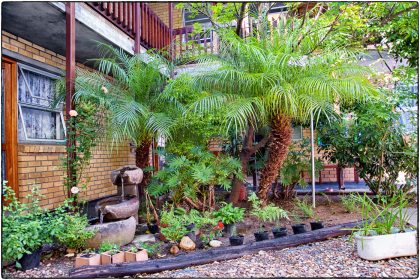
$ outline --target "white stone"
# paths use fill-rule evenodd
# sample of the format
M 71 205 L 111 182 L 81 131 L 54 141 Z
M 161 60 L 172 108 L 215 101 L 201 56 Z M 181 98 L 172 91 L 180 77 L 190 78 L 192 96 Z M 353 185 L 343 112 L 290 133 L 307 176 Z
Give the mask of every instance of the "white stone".
M 139 235 L 135 236 L 134 240 L 132 241 L 133 243 L 148 242 L 156 242 L 156 239 L 154 235 L 152 234 L 141 234 L 143 235 Z
M 211 240 L 209 243 L 210 246 L 213 247 L 220 247 L 222 244 L 222 242 L 218 240 Z

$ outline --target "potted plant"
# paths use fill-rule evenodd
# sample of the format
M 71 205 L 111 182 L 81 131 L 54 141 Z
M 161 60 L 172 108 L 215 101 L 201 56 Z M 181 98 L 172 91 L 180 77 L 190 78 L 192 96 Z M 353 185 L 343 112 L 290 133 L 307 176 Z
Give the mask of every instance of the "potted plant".
M 323 223 L 318 217 L 315 221 L 310 222 L 310 226 L 312 231 L 324 228 Z
M 287 229 L 286 227 L 282 227 L 278 224 L 276 224 L 276 227 L 272 228 L 272 231 L 274 238 L 278 238 L 287 236 Z
M 356 241 L 357 252 L 360 257 L 367 260 L 379 260 L 405 256 L 412 256 L 417 255 L 417 244 L 416 231 L 406 225 L 409 217 L 403 209 L 407 207 L 408 201 L 403 193 L 396 196 L 383 199 L 381 204 L 377 204 L 365 194 L 362 196 L 359 195 L 359 202 L 361 206 L 361 211 L 363 222 L 361 226 L 353 228 L 354 233 L 353 235 Z
M 121 263 L 125 261 L 125 254 L 124 252 L 119 250 L 119 246 L 115 244 L 112 244 L 107 242 L 102 244 L 99 250 L 101 258 L 101 263 L 102 265 L 106 264 L 110 264 Z
M 261 201 L 258 198 L 255 193 L 253 193 L 249 198 L 252 204 L 252 209 L 250 214 L 255 217 L 261 222 L 271 222 L 280 220 L 282 218 L 288 218 L 287 212 L 271 203 L 265 206 L 263 206 Z M 254 234 L 256 241 L 261 241 L 266 240 L 270 237 L 268 231 L 264 230 L 264 226 L 260 223 L 259 229 Z
M 100 254 L 99 254 L 94 251 L 89 250 L 85 250 L 85 251 L 78 255 L 75 260 L 75 267 L 77 268 L 81 266 L 88 265 L 100 265 L 101 263 L 101 258 Z
M 221 221 L 223 223 L 224 227 L 224 232 L 228 234 L 230 237 L 232 234 L 232 230 L 235 225 L 235 223 L 242 221 L 243 222 L 245 209 L 243 208 L 238 207 L 234 207 L 232 203 L 221 202 L 223 206 L 214 213 L 214 217 Z
M 239 234 L 237 234 L 236 230 L 236 226 L 233 226 L 231 233 L 231 237 L 230 235 L 229 240 L 231 246 L 236 246 L 243 245 L 244 240 L 244 236 Z
M 125 251 L 125 261 L 128 262 L 135 262 L 144 261 L 148 260 L 148 253 L 146 249 L 139 249 L 135 246 L 131 246 L 128 251 Z
M 34 186 L 30 195 L 26 196 L 28 203 L 22 203 L 18 201 L 14 192 L 11 188 L 7 186 L 5 181 L 3 181 L 3 188 L 5 192 L 4 200 L 8 204 L 3 204 L 2 219 L 2 257 L 3 261 L 16 261 L 16 267 L 25 270 L 37 267 L 40 263 L 41 248 L 43 244 L 51 241 L 49 229 L 45 222 L 45 211 L 39 205 L 39 188 Z
M 305 225 L 306 224 L 302 223 L 302 220 L 299 215 L 294 214 L 294 220 L 296 220 L 296 224 L 294 224 L 291 226 L 294 234 L 301 234 L 306 232 Z

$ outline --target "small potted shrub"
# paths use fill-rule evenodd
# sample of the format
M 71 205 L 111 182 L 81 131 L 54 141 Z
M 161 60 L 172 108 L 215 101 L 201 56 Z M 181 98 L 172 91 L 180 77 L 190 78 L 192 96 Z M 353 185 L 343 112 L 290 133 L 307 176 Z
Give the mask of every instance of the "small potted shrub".
M 229 238 L 229 241 L 231 246 L 236 246 L 243 245 L 244 240 L 244 236 L 239 234 L 237 234 L 236 230 L 236 226 L 235 226 L 232 228 L 231 235 Z
M 261 202 L 258 198 L 254 192 L 249 198 L 252 204 L 252 209 L 250 214 L 255 217 L 261 222 L 271 222 L 280 220 L 282 218 L 288 218 L 287 212 L 271 203 L 263 207 Z M 264 230 L 264 226 L 260 222 L 259 230 L 256 232 L 254 234 L 256 241 L 261 241 L 269 239 L 269 235 L 268 231 Z
M 125 251 L 125 261 L 128 262 L 135 262 L 144 261 L 148 260 L 148 254 L 147 250 L 143 249 L 139 249 L 135 246 L 131 246 L 128 251 Z
M 101 258 L 101 264 L 103 265 L 108 264 L 123 263 L 125 260 L 125 254 L 124 252 L 119 250 L 119 246 L 115 244 L 107 243 L 107 242 L 102 244 L 99 250 Z
M 87 250 L 76 256 L 75 263 L 75 267 L 77 268 L 81 266 L 88 265 L 100 265 L 101 263 L 101 255 L 93 251 Z
M 353 237 L 356 239 L 357 253 L 361 258 L 374 261 L 379 260 L 405 256 L 413 256 L 417 255 L 417 242 L 416 231 L 407 226 L 408 216 L 404 210 L 408 205 L 408 201 L 404 195 L 400 194 L 390 198 L 384 199 L 378 198 L 384 202 L 378 205 L 364 193 L 364 197 L 359 195 L 358 199 L 361 206 L 361 212 L 363 220 L 362 226 L 350 229 L 354 231 Z
M 312 231 L 317 230 L 324 228 L 323 222 L 321 220 L 317 219 L 314 221 L 310 222 L 310 226 Z
M 287 229 L 286 227 L 282 227 L 278 224 L 277 223 L 276 227 L 272 228 L 272 231 L 274 238 L 278 238 L 287 236 Z
M 237 222 L 243 221 L 244 217 L 245 209 L 243 208 L 238 207 L 234 207 L 232 203 L 230 203 L 222 202 L 222 207 L 214 213 L 214 217 L 218 219 L 223 223 L 224 227 L 224 232 L 226 232 L 230 237 L 232 234 L 232 230 Z

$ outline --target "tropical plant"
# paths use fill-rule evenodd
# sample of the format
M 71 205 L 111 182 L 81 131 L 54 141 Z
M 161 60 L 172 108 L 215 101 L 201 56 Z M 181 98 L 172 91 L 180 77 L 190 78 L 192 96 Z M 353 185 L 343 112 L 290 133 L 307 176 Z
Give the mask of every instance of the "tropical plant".
M 109 242 L 106 242 L 102 243 L 98 250 L 99 253 L 103 253 L 109 251 L 115 251 L 119 250 L 119 246 L 116 244 L 114 244 Z
M 194 75 L 195 86 L 204 90 L 209 94 L 191 105 L 190 110 L 194 112 L 224 112 L 226 131 L 232 129 L 238 134 L 245 134 L 244 139 L 252 139 L 254 129 L 268 125 L 270 127 L 267 162 L 262 170 L 258 195 L 264 202 L 267 198 L 267 192 L 286 158 L 292 135 L 292 120 L 306 121 L 312 113 L 317 118 L 321 115 L 334 116 L 333 103 L 347 104 L 356 100 L 363 101 L 376 92 L 367 78 L 369 70 L 358 65 L 356 56 L 350 52 L 340 48 L 320 50 L 312 53 L 312 49 L 319 39 L 315 33 L 303 34 L 300 28 L 292 28 L 297 23 L 291 20 L 284 23 L 280 22 L 279 26 L 268 36 L 257 38 L 253 37 L 242 39 L 228 31 L 220 32 L 221 46 L 219 55 L 202 59 L 202 62 L 214 68 L 214 71 L 201 72 Z M 241 161 L 246 167 L 250 156 L 268 141 L 264 140 L 257 144 L 252 141 L 243 145 Z M 240 188 L 242 182 L 238 180 L 234 186 Z M 235 203 L 238 198 L 231 197 Z
M 270 203 L 264 206 L 262 202 L 257 196 L 254 192 L 249 196 L 248 200 L 252 203 L 252 209 L 249 214 L 255 217 L 261 222 L 276 222 L 281 219 L 284 218 L 288 219 L 288 217 L 287 212 L 279 207 L 275 206 L 274 204 Z M 263 227 L 262 223 L 260 223 L 259 230 L 261 232 L 263 231 Z
M 151 243 L 139 242 L 138 245 L 139 247 L 144 249 L 148 252 L 148 256 L 152 256 L 156 253 L 157 249 L 163 244 L 161 242 Z
M 177 243 L 181 240 L 183 236 L 187 234 L 188 232 L 184 223 L 184 217 L 181 215 L 176 215 L 174 211 L 174 207 L 172 205 L 169 209 L 165 209 L 161 211 L 161 233 L 169 240 Z
M 295 198 L 295 205 L 304 216 L 308 218 L 313 218 L 315 215 L 314 209 L 313 209 L 311 204 L 307 201 L 306 197 L 302 199 Z
M 221 220 L 224 225 L 231 224 L 242 221 L 244 219 L 244 215 L 245 209 L 243 208 L 238 207 L 234 207 L 232 203 L 230 203 L 222 202 L 223 207 L 219 208 L 215 213 L 214 211 L 214 217 L 220 220 Z
M 172 125 L 172 118 L 165 113 L 170 104 L 168 103 L 163 104 L 158 98 L 168 80 L 168 75 L 172 70 L 172 66 L 164 57 L 157 54 L 148 53 L 129 55 L 123 50 L 104 44 L 99 44 L 102 58 L 91 60 L 97 63 L 98 71 L 90 71 L 77 68 L 74 100 L 81 103 L 88 102 L 95 105 L 102 113 L 98 115 L 97 125 L 103 127 L 105 136 L 110 143 L 125 143 L 129 139 L 136 147 L 136 165 L 141 168 L 149 166 L 149 153 L 152 140 L 161 137 L 169 139 Z M 146 172 L 142 184 L 146 184 L 151 172 Z M 57 101 L 63 100 L 65 95 L 61 94 Z
M 299 143 L 295 143 L 291 145 L 286 159 L 283 164 L 279 172 L 279 176 L 281 187 L 281 197 L 285 199 L 291 198 L 294 194 L 294 188 L 298 185 L 304 189 L 307 185 L 305 178 L 301 175 L 305 172 L 310 172 L 311 170 L 310 154 L 311 154 L 309 142 L 309 139 L 305 138 Z M 319 172 L 323 167 L 322 161 L 319 159 L 315 159 L 315 172 Z
M 205 149 L 200 147 L 194 147 L 186 155 L 176 156 L 166 155 L 167 160 L 163 168 L 154 175 L 151 183 L 148 187 L 149 193 L 154 196 L 158 196 L 170 192 L 173 200 L 176 204 L 182 201 L 186 202 L 192 207 L 199 210 L 214 209 L 215 202 L 214 193 L 214 189 L 215 185 L 220 185 L 228 191 L 231 187 L 231 180 L 233 176 L 241 177 L 241 170 L 240 163 L 232 157 L 221 155 L 217 156 Z

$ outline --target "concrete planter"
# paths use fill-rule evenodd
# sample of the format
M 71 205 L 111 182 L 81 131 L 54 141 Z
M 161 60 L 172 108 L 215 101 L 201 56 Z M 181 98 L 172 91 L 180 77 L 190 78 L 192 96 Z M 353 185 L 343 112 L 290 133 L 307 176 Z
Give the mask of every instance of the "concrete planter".
M 101 257 L 99 254 L 93 253 L 89 253 L 91 254 L 82 254 L 77 256 L 75 260 L 75 268 L 86 265 L 100 265 L 101 263 Z
M 102 265 L 109 264 L 123 263 L 125 260 L 125 254 L 123 251 L 119 251 L 114 254 L 111 254 L 111 251 L 106 251 L 108 252 L 101 253 L 101 263 Z
M 365 236 L 355 235 L 355 238 L 357 246 L 357 252 L 360 257 L 367 260 L 372 260 L 372 261 L 405 256 L 413 256 L 417 255 L 417 246 L 416 231 L 411 231 L 407 232 L 384 235 L 370 236 Z
M 148 255 L 147 250 L 143 249 L 135 253 L 131 252 L 125 252 L 125 262 L 135 262 L 144 261 L 148 260 Z
M 134 239 L 136 227 L 136 221 L 134 217 L 129 218 L 124 220 L 119 221 L 100 224 L 93 225 L 88 227 L 87 230 L 92 230 L 96 231 L 95 235 L 91 238 L 87 240 L 87 248 L 98 248 L 105 242 L 121 246 L 125 245 L 129 243 Z

